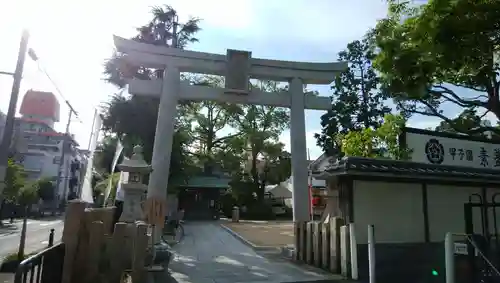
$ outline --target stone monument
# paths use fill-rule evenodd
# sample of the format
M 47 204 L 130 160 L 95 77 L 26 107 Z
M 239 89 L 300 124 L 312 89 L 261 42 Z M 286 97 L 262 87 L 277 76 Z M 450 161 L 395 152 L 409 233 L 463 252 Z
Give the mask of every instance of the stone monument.
M 149 174 L 152 170 L 151 165 L 147 164 L 144 159 L 142 153 L 142 147 L 138 145 L 133 148 L 133 154 L 131 158 L 124 158 L 123 162 L 118 165 L 119 170 L 128 173 L 128 179 L 126 183 L 121 184 L 122 188 L 124 191 L 124 197 L 123 212 L 119 221 L 130 223 L 141 220 L 144 220 L 143 210 L 141 205 L 144 200 L 145 193 L 147 190 L 147 186 L 142 182 L 145 175 Z

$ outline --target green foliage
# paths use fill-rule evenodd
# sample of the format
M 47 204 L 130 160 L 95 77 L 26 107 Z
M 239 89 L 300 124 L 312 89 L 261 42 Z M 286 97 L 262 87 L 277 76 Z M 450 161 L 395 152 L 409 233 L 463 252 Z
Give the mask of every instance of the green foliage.
M 254 192 L 255 194 L 255 183 L 248 178 L 242 180 L 240 176 L 234 180 L 234 181 L 230 182 L 230 194 L 234 201 L 234 204 L 239 205 L 239 206 L 253 202 L 255 199 Z
M 259 175 L 258 164 L 259 158 L 265 158 L 269 151 L 276 152 L 276 146 L 283 148 L 284 147 L 276 144 L 279 143 L 279 136 L 283 131 L 289 127 L 289 110 L 284 108 L 256 105 L 246 105 L 241 107 L 240 115 L 236 116 L 229 124 L 236 129 L 240 134 L 237 138 L 241 139 L 240 144 L 245 146 L 241 149 L 246 153 L 242 161 L 249 160 L 249 171 L 255 186 L 254 190 L 257 194 L 259 200 L 263 200 L 264 194 L 265 180 Z M 278 92 L 284 90 L 277 82 L 269 81 L 261 81 L 252 84 L 252 88 L 257 88 L 263 91 L 274 92 Z
M 97 147 L 96 152 L 94 159 L 94 166 L 99 173 L 104 174 L 109 174 L 114 172 L 110 172 L 112 164 L 116 150 L 116 148 L 118 141 L 118 137 L 115 135 L 107 135 L 103 139 Z M 123 159 L 123 152 L 118 161 L 118 165 Z M 131 148 L 124 149 L 125 152 L 131 152 Z M 107 121 L 111 123 L 110 124 L 114 122 Z M 118 170 L 115 168 L 115 172 Z M 110 127 L 109 123 L 107 126 Z
M 227 127 L 228 123 L 236 117 L 241 111 L 241 107 L 237 105 L 212 101 L 203 101 L 198 103 L 191 103 L 183 105 L 183 115 L 187 123 L 195 122 L 191 134 L 194 144 L 198 145 L 192 153 L 196 157 L 198 165 L 202 167 L 206 164 L 213 165 L 216 160 L 224 160 L 219 158 L 229 153 L 232 158 L 235 154 L 229 147 L 234 143 L 238 143 L 237 139 L 232 139 L 239 136 L 239 133 L 232 134 L 220 135 L 221 130 Z M 223 77 L 206 75 L 200 76 L 191 75 L 184 78 L 188 80 L 194 85 L 213 87 L 224 87 L 224 81 Z M 223 169 L 229 169 L 234 165 L 230 162 L 222 165 Z
M 25 173 L 24 169 L 21 165 L 17 164 L 11 159 L 9 159 L 7 168 L 6 172 L 5 183 L 5 187 L 3 193 L 2 193 L 5 200 L 10 202 L 14 202 L 18 195 L 19 190 L 25 185 Z
M 39 181 L 35 181 L 24 186 L 19 190 L 17 198 L 19 204 L 23 206 L 28 206 L 35 203 L 39 200 L 39 192 L 40 188 Z
M 288 110 L 275 107 L 253 106 L 243 106 L 226 103 L 204 101 L 202 102 L 184 102 L 178 105 L 170 168 L 169 191 L 172 191 L 173 185 L 185 182 L 188 177 L 203 167 L 212 168 L 216 165 L 220 165 L 224 171 L 240 177 L 244 174 L 242 163 L 251 159 L 251 174 L 252 187 L 248 193 L 257 192 L 259 198 L 263 197 L 263 189 L 267 181 L 281 182 L 290 176 L 290 154 L 284 151 L 284 145 L 279 142 L 279 136 L 288 126 L 289 117 Z M 103 127 L 109 133 L 120 138 L 125 148 L 125 155 L 136 144 L 143 144 L 145 161 L 150 162 L 153 148 L 159 102 L 156 98 L 116 94 L 103 108 Z M 194 18 L 179 26 L 177 30 L 177 45 L 174 46 L 173 26 L 177 13 L 171 6 L 152 8 L 153 19 L 144 26 L 138 29 L 138 35 L 132 39 L 146 43 L 185 49 L 188 43 L 197 42 L 195 35 L 199 30 L 199 19 Z M 162 77 L 164 71 L 131 66 L 123 60 L 120 54 L 114 54 L 112 58 L 106 62 L 104 71 L 107 81 L 122 89 L 126 84 L 126 78 L 151 79 Z M 100 147 L 101 151 L 96 161 L 102 172 L 108 172 L 116 147 L 116 138 L 104 139 Z M 223 77 L 202 75 L 182 74 L 182 80 L 188 80 L 194 85 L 217 87 L 224 87 Z M 279 91 L 284 89 L 275 82 L 264 81 L 252 83 L 252 87 L 267 91 Z M 257 159 L 264 157 L 269 160 L 265 174 L 259 174 L 257 167 Z M 236 132 L 224 135 L 220 133 L 230 125 Z
M 337 142 L 341 147 L 343 153 L 347 156 L 356 156 L 367 157 L 372 158 L 377 157 L 377 153 L 373 151 L 374 145 L 378 144 L 376 132 L 370 128 L 364 129 L 351 131 L 343 135 L 339 133 Z
M 54 200 L 55 196 L 55 186 L 53 178 L 42 178 L 37 181 L 39 189 L 38 193 L 41 199 L 45 201 L 49 201 Z
M 120 177 L 120 173 L 118 172 L 117 172 L 106 176 L 108 177 L 104 178 L 106 179 L 101 180 L 93 187 L 94 189 L 94 196 L 97 196 L 101 194 L 104 194 L 109 184 L 110 178 L 111 180 L 111 188 L 108 199 L 111 203 L 113 203 L 115 199 L 118 182 Z
M 21 260 L 21 261 L 26 259 L 38 253 L 36 252 L 31 253 L 27 254 L 24 254 L 21 259 L 19 259 L 19 255 L 16 251 L 15 253 L 11 253 L 6 256 L 2 259 L 2 263 L 14 262 L 17 261 Z
M 453 1 L 431 0 L 419 7 L 411 6 L 410 1 L 400 1 L 390 0 L 389 5 L 389 16 L 378 23 L 372 34 L 374 43 L 379 51 L 373 64 L 380 73 L 384 88 L 403 112 L 407 115 L 418 114 L 440 118 L 457 132 L 468 134 L 491 130 L 499 133 L 499 128 L 480 124 L 481 130 L 462 127 L 450 118 L 444 115 L 442 109 L 442 105 L 452 105 L 466 111 L 490 112 L 500 118 L 499 74 L 498 49 L 500 41 L 500 2 L 495 0 L 478 1 L 460 0 Z M 457 92 L 458 87 L 470 90 Z
M 337 154 L 340 148 L 335 136 L 339 134 L 345 134 L 352 130 L 365 133 L 358 138 L 367 137 L 371 135 L 369 129 L 375 129 L 380 125 L 382 118 L 385 114 L 390 113 L 391 109 L 383 104 L 385 96 L 379 89 L 379 79 L 372 66 L 371 60 L 374 56 L 373 50 L 368 37 L 362 40 L 357 40 L 348 44 L 346 49 L 339 53 L 338 60 L 349 62 L 348 69 L 340 74 L 335 80 L 332 88 L 334 91 L 332 98 L 332 108 L 325 114 L 321 117 L 322 133 L 315 135 L 318 146 L 322 147 L 324 151 L 330 154 Z
M 125 154 L 130 153 L 133 147 L 138 144 L 142 144 L 144 157 L 147 162 L 151 163 L 155 135 L 158 109 L 159 103 L 157 99 L 151 99 L 150 97 L 132 96 L 128 98 L 117 94 L 108 104 L 105 108 L 103 123 L 104 129 L 121 137 L 124 148 Z M 185 174 L 189 163 L 187 151 L 187 145 L 191 144 L 190 125 L 188 122 L 184 121 L 181 115 L 176 121 L 175 128 L 175 132 L 173 141 L 170 174 L 178 177 Z M 101 168 L 106 166 L 106 171 L 110 170 L 112 160 L 116 146 L 116 141 L 101 145 L 106 150 L 98 160 Z
M 139 144 L 143 145 L 143 152 L 145 160 L 151 162 L 159 103 L 158 98 L 135 96 L 127 97 L 117 93 L 104 107 L 104 113 L 103 126 L 105 130 L 116 135 L 121 138 L 125 149 L 125 154 L 130 153 L 133 146 Z M 199 25 L 200 19 L 192 18 L 184 23 L 178 23 L 176 34 L 174 35 L 174 23 L 177 17 L 177 11 L 170 6 L 166 5 L 162 7 L 156 6 L 151 9 L 152 17 L 151 21 L 138 29 L 138 34 L 133 39 L 138 41 L 157 45 L 172 46 L 174 36 L 178 39 L 175 48 L 184 48 L 189 43 L 199 41 L 194 36 L 200 29 Z M 172 150 L 170 175 L 178 179 L 185 179 L 190 167 L 190 157 L 187 150 L 187 145 L 192 144 L 191 127 L 191 122 L 185 118 L 190 116 L 185 114 L 189 109 L 184 105 L 179 105 L 178 110 L 178 116 L 176 120 L 175 131 Z M 162 76 L 164 70 L 155 70 L 131 66 L 122 60 L 121 54 L 114 54 L 105 64 L 104 73 L 107 81 L 119 88 L 125 87 L 127 78 L 134 77 L 140 79 L 149 79 Z M 116 145 L 116 141 L 109 141 L 108 145 L 104 142 L 102 146 L 106 150 L 98 162 L 102 168 L 110 168 Z
M 273 143 L 268 143 L 264 151 L 265 160 L 266 160 L 264 171 L 265 184 L 278 184 L 288 179 L 291 175 L 291 153 L 284 151 L 284 144 L 280 143 L 272 144 Z
M 373 158 L 386 158 L 400 160 L 408 160 L 411 156 L 411 151 L 400 146 L 398 139 L 406 122 L 403 116 L 399 115 L 388 114 L 384 116 L 384 121 L 379 128 L 374 130 L 369 128 L 351 131 L 346 134 L 337 135 L 337 141 L 341 146 L 343 153 L 347 156 L 353 156 Z
M 473 108 L 466 108 L 465 110 L 454 118 L 447 121 L 441 121 L 438 126 L 434 130 L 442 132 L 457 133 L 468 133 L 468 135 L 477 137 L 486 138 L 491 138 L 496 140 L 500 139 L 499 133 L 492 131 L 484 132 L 485 128 L 483 127 L 493 127 L 498 128 L 499 124 L 493 126 L 489 120 L 483 119 L 484 115 L 482 116 L 478 115 L 477 110 Z
M 157 6 L 151 8 L 152 19 L 143 26 L 137 29 L 138 34 L 133 39 L 137 41 L 151 44 L 167 46 L 183 49 L 190 43 L 199 41 L 194 35 L 201 30 L 199 24 L 201 20 L 197 18 L 191 18 L 184 23 L 177 23 L 178 27 L 175 36 L 177 39 L 177 45 L 173 47 L 174 27 L 174 23 L 178 15 L 177 11 L 167 4 L 163 7 Z M 140 67 L 131 66 L 124 61 L 121 54 L 115 53 L 104 63 L 104 70 L 105 80 L 110 83 L 121 89 L 127 85 L 126 78 L 134 77 L 140 79 L 149 79 L 153 77 L 161 77 L 163 70 L 153 70 Z

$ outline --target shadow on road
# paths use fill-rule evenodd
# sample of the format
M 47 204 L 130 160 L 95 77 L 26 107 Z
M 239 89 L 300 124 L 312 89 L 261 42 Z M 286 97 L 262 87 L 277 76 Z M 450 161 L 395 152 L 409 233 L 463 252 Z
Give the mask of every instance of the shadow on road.
M 0 227 L 0 235 L 4 235 L 16 233 L 18 230 L 19 232 L 19 227 L 14 224 L 2 224 L 4 225 Z

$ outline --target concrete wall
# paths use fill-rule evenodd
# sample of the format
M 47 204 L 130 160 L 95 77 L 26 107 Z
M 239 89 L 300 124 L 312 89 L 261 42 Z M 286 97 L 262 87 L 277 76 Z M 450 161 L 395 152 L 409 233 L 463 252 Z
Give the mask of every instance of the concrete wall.
M 357 230 L 358 244 L 367 244 L 367 225 L 371 224 L 375 225 L 376 238 L 378 243 L 414 243 L 425 242 L 422 185 L 413 183 L 397 183 L 354 181 L 353 190 L 354 212 L 354 220 Z M 464 204 L 469 201 L 469 196 L 475 193 L 481 195 L 482 190 L 478 187 L 468 187 L 433 185 L 427 185 L 427 206 L 430 242 L 443 242 L 446 232 L 465 233 L 465 223 Z M 482 233 L 482 224 L 480 208 L 473 208 L 473 225 L 475 233 Z M 489 232 L 495 235 L 495 219 L 491 207 L 488 212 Z M 493 194 L 500 193 L 498 189 L 487 189 L 487 201 L 491 203 Z M 496 222 L 497 230 L 500 230 L 500 206 L 496 211 Z M 500 204 L 500 196 L 496 199 Z M 472 200 L 478 202 L 477 197 Z
M 446 232 L 465 233 L 465 225 L 464 204 L 468 202 L 470 195 L 474 193 L 481 194 L 481 188 L 434 185 L 427 185 L 427 191 L 430 238 L 430 242 L 435 242 L 444 241 Z M 474 209 L 473 220 L 474 232 L 481 232 L 481 225 L 480 208 Z
M 354 220 L 358 245 L 358 259 L 359 273 L 361 281 L 368 281 L 367 225 L 371 224 L 375 225 L 377 273 L 377 282 L 400 282 L 413 283 L 441 281 L 444 274 L 444 257 L 443 242 L 446 232 L 465 233 L 465 225 L 464 204 L 469 202 L 469 195 L 476 193 L 482 195 L 482 189 L 478 187 L 468 187 L 433 185 L 427 185 L 427 207 L 430 243 L 425 242 L 424 204 L 421 184 L 355 181 L 353 185 L 353 200 Z M 473 225 L 475 233 L 482 233 L 481 215 L 480 208 L 473 208 Z M 495 220 L 492 208 L 488 209 L 489 230 L 491 234 L 495 234 Z M 499 189 L 487 189 L 487 202 L 492 202 L 492 196 L 496 193 L 500 193 Z M 500 206 L 496 212 L 496 224 L 500 230 Z M 439 278 L 431 276 L 431 269 L 439 270 Z M 463 241 L 462 237 L 456 235 L 456 241 Z M 500 194 L 497 199 L 500 204 Z M 476 196 L 473 201 L 478 202 Z
M 354 181 L 353 188 L 353 203 L 354 221 L 356 228 L 356 235 L 358 244 L 367 244 L 367 226 L 371 224 L 375 226 L 375 234 L 378 243 L 411 243 L 422 242 L 425 240 L 424 229 L 424 221 L 422 205 L 422 193 L 420 184 L 394 183 L 358 181 Z

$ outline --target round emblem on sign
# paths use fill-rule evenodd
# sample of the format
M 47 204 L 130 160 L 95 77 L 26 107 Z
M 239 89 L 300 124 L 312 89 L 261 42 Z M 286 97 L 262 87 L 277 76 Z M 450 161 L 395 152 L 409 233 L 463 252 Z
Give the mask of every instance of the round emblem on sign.
M 431 139 L 426 143 L 425 147 L 425 151 L 427 158 L 431 164 L 441 164 L 444 160 L 444 156 L 445 154 L 443 145 L 436 139 Z

